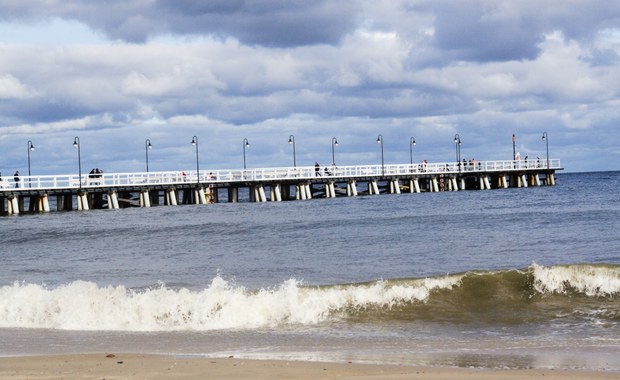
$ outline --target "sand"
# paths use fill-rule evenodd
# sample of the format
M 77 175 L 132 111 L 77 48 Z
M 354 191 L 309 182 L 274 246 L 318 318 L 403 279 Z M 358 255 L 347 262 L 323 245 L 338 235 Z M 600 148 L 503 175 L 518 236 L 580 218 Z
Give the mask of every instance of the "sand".
M 563 370 L 498 370 L 455 368 L 437 368 L 349 363 L 333 363 L 257 360 L 245 360 L 234 358 L 182 358 L 170 356 L 131 354 L 107 354 L 103 353 L 50 356 L 10 357 L 0 358 L 0 380 L 9 379 L 200 379 L 250 379 L 254 380 L 269 379 L 393 379 L 528 379 L 536 378 L 553 379 L 620 379 L 620 372 L 567 371 Z

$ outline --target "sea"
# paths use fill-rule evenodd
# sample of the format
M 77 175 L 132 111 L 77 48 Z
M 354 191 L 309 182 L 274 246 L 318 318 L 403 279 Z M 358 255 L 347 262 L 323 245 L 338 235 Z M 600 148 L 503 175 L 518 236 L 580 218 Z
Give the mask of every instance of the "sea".
M 412 194 L 376 195 L 262 203 L 247 202 L 45 213 L 0 217 L 0 356 L 84 353 L 147 353 L 194 357 L 223 357 L 485 368 L 620 370 L 620 172 L 558 173 L 556 186 Z

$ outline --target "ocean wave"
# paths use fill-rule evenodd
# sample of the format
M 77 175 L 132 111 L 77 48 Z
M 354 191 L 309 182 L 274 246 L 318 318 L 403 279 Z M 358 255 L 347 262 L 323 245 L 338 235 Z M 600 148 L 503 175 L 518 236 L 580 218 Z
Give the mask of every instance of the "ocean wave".
M 473 271 L 429 278 L 380 280 L 365 283 L 319 286 L 305 286 L 295 279 L 291 279 L 274 288 L 251 290 L 233 284 L 218 276 L 204 290 L 174 289 L 162 284 L 154 288 L 135 290 L 120 286 L 102 287 L 88 281 L 77 281 L 51 289 L 42 285 L 18 283 L 0 287 L 0 328 L 38 328 L 76 330 L 157 331 L 206 331 L 210 330 L 271 328 L 283 325 L 314 325 L 328 321 L 375 322 L 398 320 L 463 323 L 524 323 L 536 319 L 551 319 L 574 315 L 574 309 L 596 312 L 608 321 L 620 322 L 620 265 L 571 265 L 546 267 L 534 264 L 524 270 Z

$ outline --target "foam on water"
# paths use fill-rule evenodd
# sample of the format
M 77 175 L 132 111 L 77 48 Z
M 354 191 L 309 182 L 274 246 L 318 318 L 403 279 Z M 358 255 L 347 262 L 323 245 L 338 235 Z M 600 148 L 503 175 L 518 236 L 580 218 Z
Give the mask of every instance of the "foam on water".
M 283 325 L 314 325 L 325 321 L 346 318 L 354 314 L 379 312 L 388 315 L 383 320 L 389 321 L 395 307 L 419 318 L 414 312 L 428 303 L 431 311 L 426 318 L 441 318 L 434 315 L 442 313 L 456 319 L 461 314 L 469 316 L 481 308 L 481 302 L 491 302 L 486 305 L 493 309 L 519 307 L 533 314 L 539 314 L 540 310 L 530 309 L 531 303 L 528 296 L 531 288 L 541 294 L 561 294 L 571 291 L 587 297 L 617 297 L 620 291 L 620 266 L 577 265 L 546 267 L 534 264 L 526 271 L 471 272 L 423 279 L 408 279 L 377 281 L 367 283 L 308 287 L 291 278 L 273 289 L 250 290 L 233 284 L 218 276 L 204 290 L 194 291 L 185 288 L 175 289 L 165 285 L 143 290 L 135 290 L 120 286 L 101 287 L 92 282 L 77 281 L 51 289 L 41 285 L 20 283 L 0 287 L 0 328 L 40 328 L 70 330 L 167 331 L 207 331 L 211 330 L 271 328 Z M 520 286 L 525 281 L 533 282 L 532 286 Z M 495 293 L 490 295 L 488 291 L 495 288 Z M 570 302 L 566 301 L 566 307 L 569 311 Z

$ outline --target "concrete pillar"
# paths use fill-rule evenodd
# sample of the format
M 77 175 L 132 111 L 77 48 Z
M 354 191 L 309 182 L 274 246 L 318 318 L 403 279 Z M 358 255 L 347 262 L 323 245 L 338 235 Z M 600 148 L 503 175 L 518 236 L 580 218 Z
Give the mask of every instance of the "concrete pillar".
M 507 177 L 506 175 L 502 175 L 501 177 L 500 175 L 501 187 L 506 188 L 508 188 L 508 184 Z
M 391 180 L 390 181 L 390 193 L 393 194 L 399 194 L 401 193 L 398 179 L 393 179 Z
M 270 197 L 271 201 L 281 202 L 282 200 L 281 186 L 280 184 L 276 184 L 271 186 L 271 192 Z
M 50 209 L 48 195 L 46 194 L 42 194 L 39 199 L 40 205 L 40 211 L 46 212 L 50 212 Z
M 488 176 L 484 176 L 483 183 L 485 184 L 485 188 L 488 190 L 491 190 L 491 186 L 489 177 Z
M 9 196 L 8 201 L 8 214 L 11 215 L 16 215 L 20 214 L 19 203 L 18 196 Z
M 325 194 L 326 198 L 335 198 L 335 191 L 334 182 L 332 181 L 327 181 L 329 182 L 325 183 Z
M 309 184 L 305 184 L 304 183 L 303 188 L 305 190 L 306 198 L 304 199 L 312 199 L 311 185 Z
M 78 192 L 77 196 L 78 210 L 82 211 L 86 211 L 90 209 L 89 207 L 87 193 L 82 191 L 83 192 Z
M 237 203 L 238 201 L 238 188 L 233 187 L 229 187 L 228 190 L 228 202 L 231 203 Z
M 466 186 L 465 179 L 461 177 L 460 180 L 460 189 L 462 190 L 466 190 Z
M 195 204 L 207 204 L 204 189 L 203 187 L 199 187 L 195 189 L 194 188 L 194 192 Z
M 147 190 L 143 190 L 141 191 L 140 192 L 140 207 L 151 207 L 150 196 L 149 191 Z
M 347 196 L 357 196 L 358 194 L 357 190 L 356 181 L 354 180 L 350 180 L 347 184 Z
M 167 205 L 171 205 L 176 206 L 178 203 L 176 190 L 173 188 L 171 189 L 166 189 L 165 194 L 165 202 Z
M 539 174 L 538 173 L 534 175 L 534 180 L 535 186 L 541 186 L 541 183 Z
M 521 177 L 521 182 L 523 187 L 527 188 L 528 187 L 527 176 L 528 175 L 523 174 Z
M 421 193 L 421 189 L 420 187 L 419 180 L 420 179 L 417 178 L 413 179 L 413 182 L 416 194 L 417 193 Z
M 433 177 L 431 180 L 431 191 L 434 192 L 439 192 L 439 190 L 438 181 L 436 177 Z
M 555 182 L 554 173 L 549 173 L 548 176 L 549 180 L 547 181 L 549 184 L 550 185 L 555 185 Z
M 376 195 L 380 194 L 377 181 L 375 180 L 371 180 L 368 184 L 369 190 L 369 194 L 374 195 Z
M 450 180 L 451 186 L 453 191 L 457 191 L 459 190 L 458 187 L 457 178 L 455 177 L 451 177 Z

